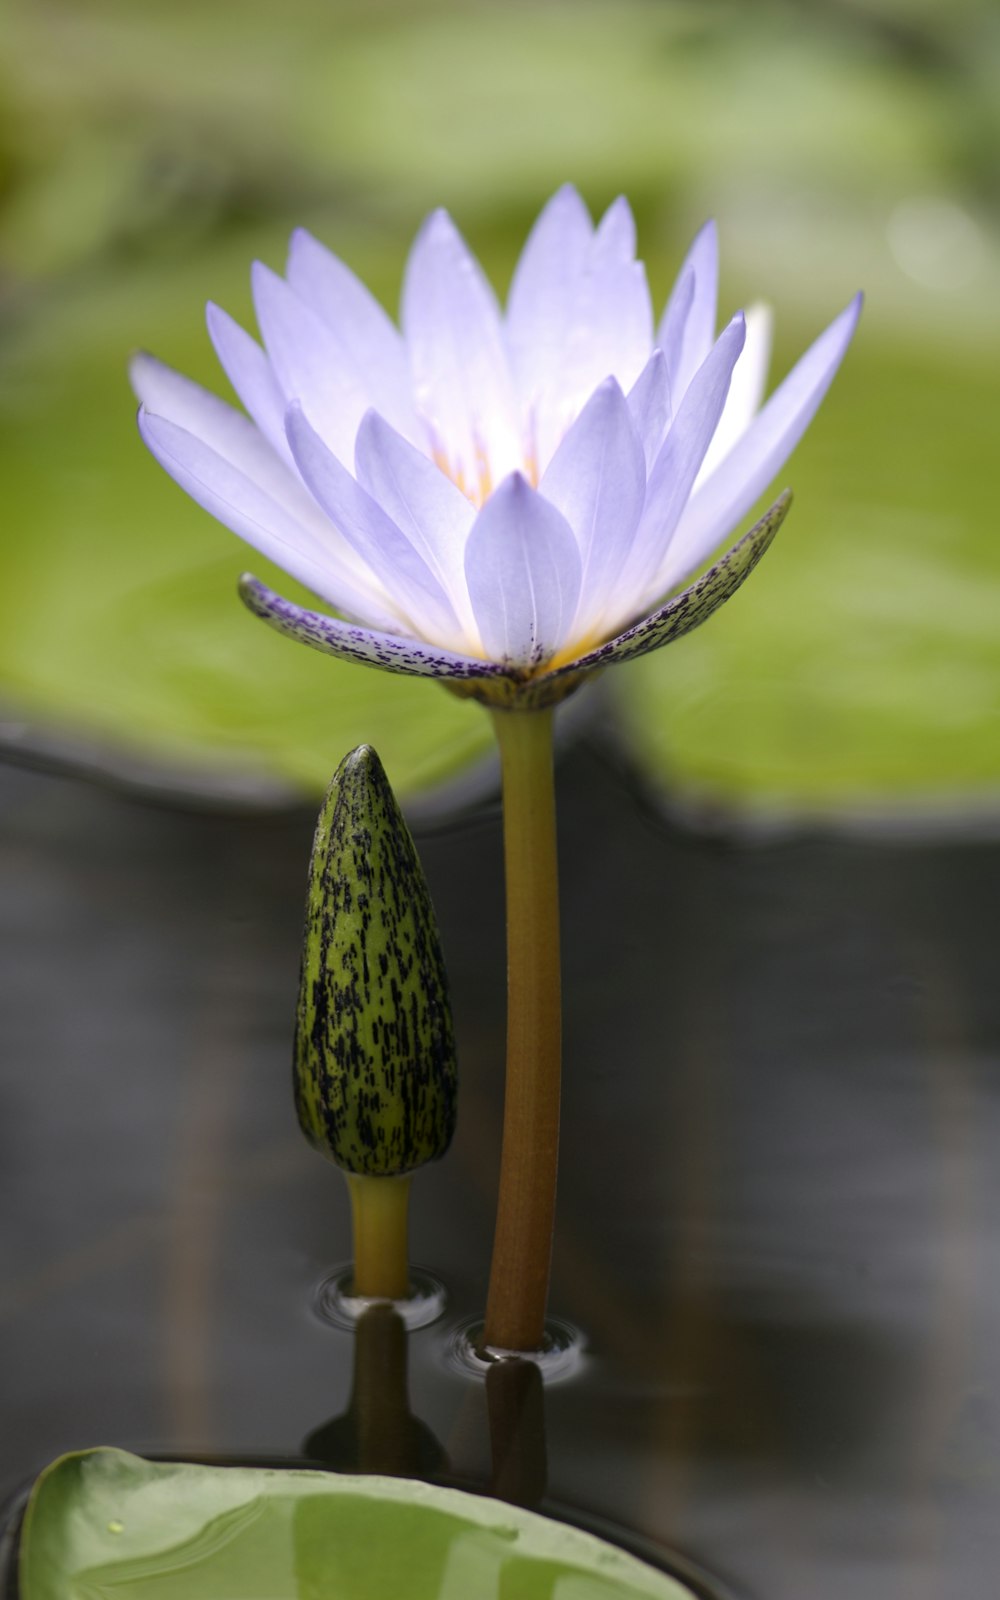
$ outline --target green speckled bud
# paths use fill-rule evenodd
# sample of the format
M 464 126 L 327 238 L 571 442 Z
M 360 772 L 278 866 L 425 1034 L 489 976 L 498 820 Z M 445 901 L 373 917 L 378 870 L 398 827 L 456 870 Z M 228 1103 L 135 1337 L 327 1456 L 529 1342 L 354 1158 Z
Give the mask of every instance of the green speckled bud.
M 349 1172 L 367 1176 L 400 1176 L 444 1154 L 453 1135 L 456 1111 L 456 1059 L 445 969 L 433 910 L 416 849 L 376 752 L 362 745 L 346 756 L 333 778 L 319 817 L 312 854 L 294 1053 L 295 1096 L 300 1126 L 316 1150 Z

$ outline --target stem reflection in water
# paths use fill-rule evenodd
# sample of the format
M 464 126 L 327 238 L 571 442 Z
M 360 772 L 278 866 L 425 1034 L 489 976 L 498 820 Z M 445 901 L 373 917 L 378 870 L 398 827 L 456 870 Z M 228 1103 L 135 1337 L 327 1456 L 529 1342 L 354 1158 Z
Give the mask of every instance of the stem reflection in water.
M 411 1413 L 408 1390 L 407 1333 L 403 1319 L 389 1302 L 378 1302 L 365 1309 L 356 1322 L 352 1392 L 347 1411 L 311 1432 L 303 1443 L 304 1456 L 340 1471 L 393 1476 L 436 1478 L 447 1469 L 447 1455 L 428 1427 Z

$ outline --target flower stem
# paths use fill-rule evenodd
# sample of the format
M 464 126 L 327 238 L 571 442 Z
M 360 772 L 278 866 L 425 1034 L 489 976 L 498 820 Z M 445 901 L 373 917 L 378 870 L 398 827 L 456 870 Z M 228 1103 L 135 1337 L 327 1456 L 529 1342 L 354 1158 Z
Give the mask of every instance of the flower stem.
M 346 1175 L 351 1200 L 354 1249 L 353 1293 L 360 1297 L 387 1300 L 405 1299 L 409 1294 L 408 1211 L 411 1176 L 372 1176 L 350 1173 Z
M 560 961 L 555 808 L 552 744 L 553 710 L 491 713 L 501 757 L 504 821 L 508 973 L 507 1066 L 498 1209 L 483 1341 L 485 1345 L 528 1353 L 542 1348 L 550 1269 L 557 1171 L 561 1057 Z

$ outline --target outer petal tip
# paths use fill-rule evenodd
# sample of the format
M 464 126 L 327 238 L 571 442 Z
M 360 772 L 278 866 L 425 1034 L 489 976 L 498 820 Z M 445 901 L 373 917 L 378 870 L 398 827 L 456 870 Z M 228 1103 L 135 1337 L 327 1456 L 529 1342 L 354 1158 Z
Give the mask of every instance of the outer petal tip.
M 143 377 L 156 360 L 148 351 L 139 348 L 130 354 L 127 368 L 129 381 L 135 395 L 142 403 L 143 393 Z M 143 408 L 140 402 L 140 410 Z
M 262 293 L 266 293 L 276 282 L 284 286 L 285 280 L 269 266 L 258 258 L 251 263 L 250 276 L 252 292 L 255 298 Z
M 214 341 L 221 329 L 229 325 L 233 320 L 223 307 L 210 299 L 205 306 L 205 322 L 210 338 Z
M 438 207 L 429 213 L 416 235 L 415 244 L 419 241 L 450 241 L 458 236 L 458 230 L 449 212 L 443 207 Z
M 854 335 L 864 306 L 864 292 L 859 290 L 828 326 L 825 333 L 820 335 L 817 343 L 833 335 L 840 335 L 836 342 L 841 345 L 841 356 L 837 357 L 838 362 Z

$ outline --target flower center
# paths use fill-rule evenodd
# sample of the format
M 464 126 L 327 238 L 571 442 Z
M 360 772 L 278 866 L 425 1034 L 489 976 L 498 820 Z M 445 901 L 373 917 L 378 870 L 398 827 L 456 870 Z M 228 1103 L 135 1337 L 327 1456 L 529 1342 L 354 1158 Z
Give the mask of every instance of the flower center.
M 443 444 L 436 440 L 430 452 L 431 458 L 439 469 L 452 481 L 477 509 L 481 508 L 497 485 L 488 453 L 481 441 L 476 440 L 475 461 L 469 467 L 451 458 Z M 526 449 L 522 460 L 514 470 L 519 470 L 531 486 L 537 488 L 539 475 L 535 451 L 533 444 Z

